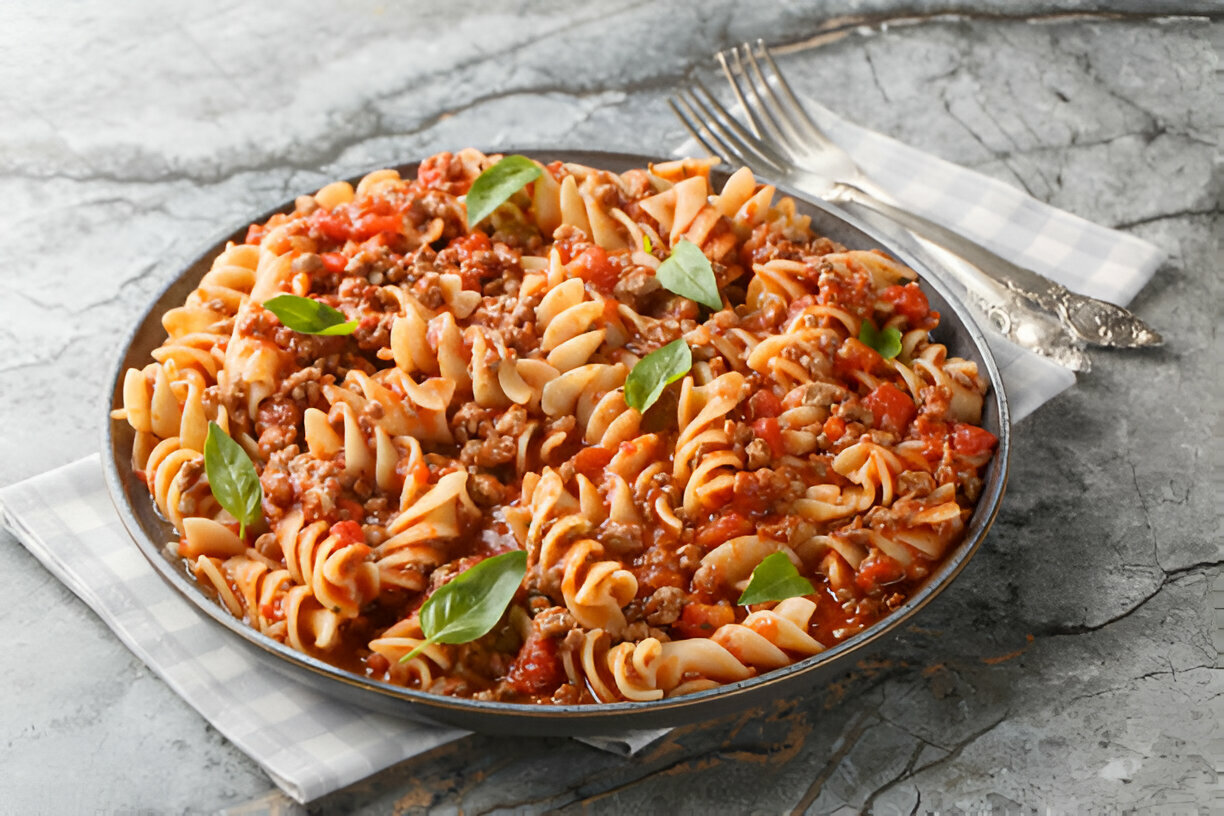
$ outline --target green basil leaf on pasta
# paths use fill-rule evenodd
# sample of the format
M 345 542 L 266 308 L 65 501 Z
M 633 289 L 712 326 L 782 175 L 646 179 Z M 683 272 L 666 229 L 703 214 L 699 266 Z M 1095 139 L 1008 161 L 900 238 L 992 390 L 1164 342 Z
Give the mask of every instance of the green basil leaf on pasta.
M 681 338 L 670 343 L 649 354 L 637 363 L 627 377 L 624 388 L 624 396 L 627 404 L 643 413 L 659 398 L 665 387 L 688 373 L 692 364 L 691 351 L 685 340 Z
M 505 157 L 479 175 L 470 187 L 465 199 L 469 229 L 474 229 L 476 225 L 527 184 L 540 177 L 543 171 L 536 163 L 521 155 L 511 155 Z
M 901 333 L 896 327 L 890 327 L 877 331 L 869 320 L 864 319 L 861 324 L 858 339 L 881 354 L 885 359 L 891 359 L 897 356 L 901 350 Z
M 419 615 L 420 624 L 426 639 L 401 659 L 401 663 L 410 660 L 427 646 L 434 643 L 457 644 L 473 641 L 488 633 L 500 619 L 522 583 L 526 571 L 527 553 L 523 551 L 510 551 L 481 561 L 437 589 L 421 607 Z
M 317 335 L 349 335 L 357 328 L 357 321 L 347 321 L 343 313 L 320 301 L 309 298 L 288 294 L 282 294 L 265 301 L 262 306 L 275 314 L 282 324 L 296 332 Z
M 655 276 L 659 283 L 668 290 L 715 310 L 722 309 L 722 302 L 718 292 L 717 284 L 710 261 L 695 244 L 682 239 L 672 249 L 671 255 L 661 263 L 656 271 Z
M 764 558 L 753 571 L 749 583 L 738 600 L 738 604 L 747 605 L 773 601 L 781 601 L 789 598 L 812 594 L 816 591 L 809 580 L 801 576 L 795 566 L 784 553 L 776 552 Z
M 262 519 L 262 490 L 260 481 L 254 465 L 243 448 L 215 423 L 210 421 L 204 448 L 205 470 L 211 492 L 221 506 L 240 522 L 240 538 L 245 538 L 245 529 Z

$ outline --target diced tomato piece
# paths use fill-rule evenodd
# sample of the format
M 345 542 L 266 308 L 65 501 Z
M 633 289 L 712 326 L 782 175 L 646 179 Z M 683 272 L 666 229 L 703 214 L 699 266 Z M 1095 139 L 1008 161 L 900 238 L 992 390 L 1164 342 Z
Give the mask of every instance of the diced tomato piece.
M 835 356 L 834 363 L 834 370 L 842 376 L 848 376 L 857 371 L 870 373 L 877 370 L 883 366 L 883 358 L 879 353 L 856 338 L 851 337 L 844 341 Z
M 920 414 L 914 422 L 914 428 L 919 436 L 924 442 L 923 455 L 929 462 L 937 462 L 941 460 L 943 455 L 944 443 L 948 433 L 947 424 Z
M 904 286 L 896 285 L 888 287 L 881 292 L 881 298 L 893 304 L 896 312 L 907 318 L 911 324 L 916 326 L 922 323 L 929 313 L 929 301 L 916 282 L 912 282 Z
M 510 686 L 520 693 L 535 695 L 551 693 L 565 681 L 566 677 L 563 665 L 559 657 L 556 639 L 542 636 L 538 631 L 533 630 L 520 650 L 507 675 L 506 680 Z
M 362 216 L 353 226 L 352 237 L 362 241 L 383 233 L 400 233 L 403 229 L 403 222 L 399 216 L 391 215 L 371 215 Z
M 877 551 L 871 554 L 860 564 L 858 572 L 855 578 L 855 583 L 864 593 L 871 593 L 881 587 L 895 582 L 902 579 L 905 575 L 904 570 L 898 562 L 889 556 Z
M 898 435 L 902 434 L 917 412 L 917 408 L 910 396 L 887 381 L 876 388 L 863 398 L 862 402 L 873 414 L 876 426 Z
M 994 449 L 998 441 L 996 436 L 988 430 L 977 426 L 960 423 L 955 423 L 952 432 L 952 447 L 958 453 L 970 456 L 978 456 L 989 452 Z
M 391 242 L 395 239 L 397 233 L 387 232 L 378 232 L 370 238 L 362 242 L 360 245 L 363 250 L 374 251 L 381 247 L 390 246 Z
M 842 417 L 834 415 L 828 418 L 824 424 L 823 431 L 830 440 L 835 442 L 841 438 L 846 432 L 846 422 Z
M 766 388 L 758 391 L 751 396 L 748 401 L 749 418 L 754 420 L 766 417 L 776 417 L 783 411 L 782 401 L 770 390 Z
M 346 213 L 342 210 L 332 211 L 320 208 L 310 216 L 309 223 L 316 231 L 328 240 L 339 243 L 346 241 L 350 238 L 352 226 Z
M 320 255 L 324 268 L 331 273 L 342 273 L 345 269 L 349 260 L 343 253 L 335 252 L 325 252 Z
M 763 439 L 770 447 L 774 456 L 781 456 L 785 453 L 783 440 L 779 423 L 775 417 L 764 417 L 752 423 L 752 429 L 756 438 Z
M 445 172 L 439 163 L 427 160 L 420 165 L 418 171 L 418 180 L 420 184 L 427 188 L 433 188 L 440 187 L 445 178 Z
M 330 529 L 330 535 L 338 538 L 342 542 L 341 546 L 345 546 L 356 543 L 364 543 L 365 539 L 364 534 L 360 526 L 356 521 L 350 520 L 346 520 L 335 523 Z
M 756 524 L 745 516 L 735 511 L 728 511 L 717 516 L 699 528 L 694 540 L 695 545 L 704 553 L 733 538 L 751 534 L 756 530 Z
M 614 454 L 612 450 L 598 446 L 592 446 L 580 450 L 575 456 L 573 460 L 575 471 L 585 476 L 595 482 L 599 482 L 604 469 L 611 460 Z
M 257 224 L 251 224 L 248 228 L 244 241 L 247 244 L 251 244 L 256 245 L 260 244 L 267 231 L 265 226 Z
M 601 292 L 610 293 L 620 277 L 620 268 L 610 262 L 609 257 L 605 249 L 597 245 L 592 245 L 583 250 L 574 260 L 575 270 L 578 276 Z
M 575 256 L 575 243 L 581 243 L 584 236 L 579 232 L 579 241 L 564 239 L 554 241 L 553 248 L 558 253 L 561 263 L 564 265 L 568 264 Z
M 721 626 L 735 622 L 735 613 L 731 606 L 720 604 L 709 604 L 690 602 L 685 605 L 682 611 L 680 619 L 672 625 L 673 630 L 686 637 L 709 637 Z
M 470 262 L 476 255 L 491 251 L 492 245 L 488 235 L 478 230 L 467 235 L 456 238 L 448 246 L 457 250 L 460 262 Z

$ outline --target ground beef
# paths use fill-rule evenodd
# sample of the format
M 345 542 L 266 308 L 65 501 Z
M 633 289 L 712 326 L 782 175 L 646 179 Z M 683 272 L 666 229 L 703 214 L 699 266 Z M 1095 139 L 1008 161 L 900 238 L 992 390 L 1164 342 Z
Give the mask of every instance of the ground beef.
M 533 619 L 533 625 L 542 637 L 556 638 L 566 636 L 577 627 L 577 623 L 565 607 L 553 606 L 540 611 Z
M 574 685 L 570 683 L 565 683 L 558 687 L 554 692 L 550 700 L 552 704 L 559 705 L 575 705 L 583 702 L 583 692 Z
M 701 564 L 701 560 L 704 554 L 700 548 L 693 544 L 686 544 L 677 551 L 679 558 L 679 566 L 681 570 L 690 574 L 696 571 Z
M 769 464 L 772 458 L 772 450 L 767 442 L 761 439 L 753 439 L 746 447 L 747 463 L 746 465 L 749 470 L 755 470 L 764 467 Z
M 851 396 L 833 407 L 833 414 L 839 416 L 848 422 L 855 422 L 865 424 L 871 424 L 874 420 L 871 411 L 860 403 L 857 397 Z
M 343 473 L 343 464 L 336 459 L 324 460 L 318 459 L 310 454 L 293 456 L 288 465 L 288 470 L 294 493 L 301 503 L 306 523 L 321 519 L 331 520 L 337 499 L 342 496 L 341 477 Z
M 802 402 L 806 405 L 820 407 L 829 407 L 843 400 L 848 395 L 846 389 L 836 384 L 824 382 L 814 382 L 805 386 L 802 396 Z
M 488 436 L 490 431 L 493 427 L 493 420 L 497 413 L 491 409 L 485 408 L 472 401 L 467 401 L 455 413 L 451 421 L 451 428 L 457 442 L 463 444 L 469 441 Z
M 669 625 L 679 619 L 685 600 L 685 592 L 677 587 L 666 586 L 658 588 L 645 602 L 645 620 L 652 625 L 657 626 Z
M 754 516 L 759 516 L 772 512 L 774 507 L 798 497 L 793 482 L 785 473 L 767 468 L 751 471 L 740 471 L 735 474 L 733 482 L 733 504 Z
M 601 525 L 599 538 L 603 545 L 612 553 L 618 556 L 628 556 L 637 554 L 643 549 L 644 545 L 642 525 L 638 523 L 624 523 L 608 520 Z
M 921 400 L 920 414 L 931 420 L 943 422 L 951 422 L 955 419 L 951 411 L 952 394 L 950 389 L 945 386 L 931 386 L 920 389 L 919 393 Z
M 540 340 L 536 330 L 535 309 L 541 299 L 539 295 L 522 298 L 508 294 L 492 297 L 486 295 L 468 319 L 469 324 L 484 326 L 499 334 L 507 347 L 513 349 L 519 354 L 525 356 L 538 348 Z
M 520 435 L 526 430 L 528 419 L 526 410 L 521 405 L 512 405 L 494 422 L 494 428 L 498 433 L 516 437 Z
M 467 487 L 469 494 L 474 502 L 481 507 L 494 507 L 504 502 L 507 497 L 507 489 L 496 477 L 485 473 L 474 473 L 469 478 Z
M 907 471 L 898 476 L 896 492 L 903 497 L 921 497 L 927 495 L 936 488 L 935 480 L 930 474 L 922 471 Z
M 622 276 L 613 288 L 613 294 L 617 299 L 626 303 L 637 312 L 644 298 L 658 291 L 662 286 L 651 272 L 641 267 L 634 267 Z
M 484 439 L 471 439 L 465 443 L 460 452 L 460 461 L 467 465 L 474 465 L 481 468 L 494 468 L 514 461 L 517 451 L 517 440 L 512 437 L 500 435 L 495 432 Z

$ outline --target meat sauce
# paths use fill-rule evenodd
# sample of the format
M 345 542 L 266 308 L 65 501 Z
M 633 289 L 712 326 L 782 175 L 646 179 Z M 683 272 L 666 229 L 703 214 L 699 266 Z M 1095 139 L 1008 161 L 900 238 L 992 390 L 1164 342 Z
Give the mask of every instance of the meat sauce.
M 387 285 L 401 285 L 430 308 L 440 308 L 440 275 L 457 274 L 463 290 L 481 293 L 479 304 L 464 323 L 498 330 L 511 348 L 524 352 L 540 343 L 533 316 L 539 298 L 525 306 L 517 294 L 524 279 L 522 256 L 548 240 L 591 296 L 612 298 L 628 275 L 651 279 L 633 265 L 630 250 L 607 250 L 568 227 L 549 237 L 530 230 L 465 234 L 460 210 L 445 201 L 466 192 L 470 180 L 450 153 L 423 162 L 417 179 L 395 194 L 299 214 L 289 235 L 308 239 L 313 249 L 295 260 L 295 284 L 359 323 L 352 339 L 298 335 L 267 319 L 242 328 L 273 346 L 285 365 L 284 388 L 262 402 L 253 420 L 232 399 L 234 431 L 249 430 L 268 462 L 261 472 L 266 517 L 274 522 L 297 509 L 351 543 L 375 546 L 385 539 L 403 484 L 432 485 L 447 473 L 466 468 L 473 496 L 483 512 L 460 514 L 461 536 L 445 545 L 445 562 L 433 570 L 421 592 L 389 588 L 345 626 L 343 645 L 325 655 L 327 661 L 376 679 L 390 678 L 392 664 L 366 646 L 380 631 L 414 613 L 436 588 L 483 559 L 519 547 L 503 510 L 519 506 L 523 486 L 512 463 L 525 422 L 507 420 L 508 411 L 450 410 L 456 443 L 426 445 L 423 461 L 399 460 L 391 490 L 376 491 L 367 481 L 345 474 L 343 452 L 305 467 L 295 458 L 304 445 L 303 410 L 328 407 L 319 389 L 339 383 L 354 369 L 371 374 L 388 366 L 387 338 L 400 304 L 382 291 Z M 726 414 L 726 426 L 745 460 L 761 464 L 734 473 L 712 512 L 685 521 L 680 532 L 660 523 L 617 527 L 605 522 L 596 533 L 636 578 L 638 593 L 626 611 L 631 626 L 661 619 L 665 638 L 709 637 L 720 626 L 744 621 L 751 609 L 738 605 L 738 591 L 695 586 L 694 575 L 708 554 L 727 541 L 755 534 L 786 542 L 805 522 L 789 508 L 812 485 L 853 486 L 831 467 L 836 455 L 870 435 L 920 442 L 925 460 L 971 480 L 997 444 L 989 430 L 951 418 L 946 394 L 916 403 L 880 352 L 850 335 L 813 362 L 846 397 L 818 408 L 819 419 L 806 429 L 817 445 L 801 457 L 789 453 L 795 431 L 781 417 L 796 406 L 755 378 L 751 395 Z M 900 283 L 875 292 L 865 271 L 836 274 L 812 259 L 842 248 L 823 238 L 799 245 L 757 227 L 728 262 L 743 270 L 775 258 L 808 259 L 814 291 L 781 308 L 746 309 L 744 288 L 726 287 L 732 310 L 705 321 L 697 305 L 651 285 L 634 285 L 628 293 L 648 328 L 629 326 L 611 301 L 602 318 L 627 336 L 625 348 L 642 354 L 702 326 L 714 337 L 730 337 L 732 329 L 779 332 L 811 306 L 831 304 L 865 321 L 899 314 L 911 328 L 932 328 L 939 321 L 917 283 Z M 537 613 L 526 625 L 505 620 L 485 637 L 456 648 L 458 670 L 434 691 L 523 702 L 593 701 L 589 688 L 568 688 L 565 635 Z M 910 568 L 872 547 L 856 571 L 833 549 L 814 575 L 809 635 L 828 647 L 874 624 L 910 597 L 926 575 L 927 559 Z M 529 471 L 546 464 L 601 484 L 616 450 L 586 443 L 570 418 L 541 427 L 539 435 L 562 435 L 547 459 L 535 447 L 527 454 Z M 676 448 L 673 392 L 643 422 L 658 422 L 663 451 Z M 636 498 L 644 508 L 677 498 L 668 476 Z M 521 609 L 563 607 L 563 598 L 534 595 L 524 588 L 514 602 Z M 245 240 L 257 245 L 286 218 L 277 216 L 266 225 L 251 225 Z M 740 363 L 712 353 L 702 357 L 716 374 Z M 619 202 L 631 216 L 654 220 L 632 202 Z M 364 414 L 358 421 L 367 432 L 380 417 Z M 273 620 L 284 616 L 276 605 L 260 611 Z M 759 633 L 769 638 L 770 622 L 756 622 Z M 440 338 L 432 327 L 427 340 L 436 348 Z M 668 456 L 661 473 L 670 475 L 674 463 Z M 815 325 L 836 326 L 828 317 Z

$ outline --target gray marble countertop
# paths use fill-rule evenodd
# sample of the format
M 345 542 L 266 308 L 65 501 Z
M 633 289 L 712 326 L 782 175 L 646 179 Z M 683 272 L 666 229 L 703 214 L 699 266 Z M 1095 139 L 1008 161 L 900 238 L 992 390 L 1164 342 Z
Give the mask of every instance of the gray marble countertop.
M 966 572 L 874 663 L 861 665 L 828 693 L 675 732 L 636 758 L 620 758 L 564 740 L 469 737 L 311 805 L 319 812 L 891 813 L 1204 813 L 1224 810 L 1224 673 L 1215 610 L 1224 591 L 1220 466 L 1224 300 L 1220 155 L 1224 13 L 1218 3 L 1128 2 L 1105 14 L 1086 3 L 942 3 L 913 0 L 768 4 L 707 0 L 703 4 L 490 2 L 464 4 L 304 2 L 291 9 L 236 2 L 170 5 L 141 1 L 0 5 L 0 342 L 0 486 L 96 451 L 105 384 L 118 339 L 153 296 L 207 240 L 269 206 L 335 178 L 457 146 L 550 145 L 667 153 L 684 139 L 665 98 L 688 75 L 712 77 L 714 51 L 753 37 L 786 46 L 782 63 L 797 85 L 846 117 L 1025 189 L 1038 199 L 1159 244 L 1170 258 L 1132 306 L 1168 338 L 1161 351 L 1097 355 L 1095 370 L 1015 429 L 1011 484 L 997 524 Z M 0 532 L 0 565 L 9 599 L 0 609 L 0 813 L 290 812 L 267 778 L 140 663 L 9 535 Z

